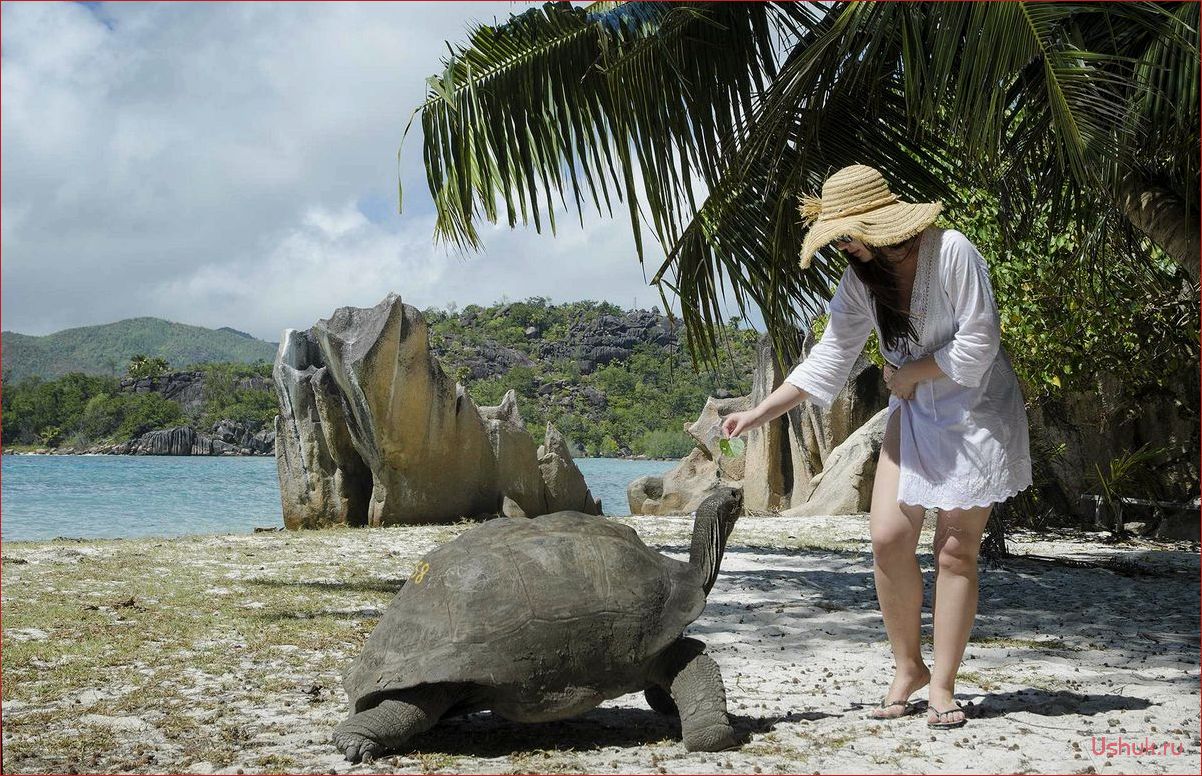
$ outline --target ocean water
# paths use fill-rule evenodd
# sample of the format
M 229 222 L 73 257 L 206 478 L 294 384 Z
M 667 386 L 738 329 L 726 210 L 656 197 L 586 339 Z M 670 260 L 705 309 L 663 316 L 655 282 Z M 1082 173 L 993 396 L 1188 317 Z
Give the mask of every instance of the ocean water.
M 0 467 L 0 539 L 6 541 L 39 540 L 61 537 L 116 538 L 202 534 L 249 533 L 256 527 L 283 526 L 274 457 L 79 456 L 4 456 Z M 673 461 L 641 461 L 585 458 L 576 460 L 594 496 L 601 498 L 605 515 L 627 515 L 626 485 L 640 475 L 664 473 L 674 466 Z

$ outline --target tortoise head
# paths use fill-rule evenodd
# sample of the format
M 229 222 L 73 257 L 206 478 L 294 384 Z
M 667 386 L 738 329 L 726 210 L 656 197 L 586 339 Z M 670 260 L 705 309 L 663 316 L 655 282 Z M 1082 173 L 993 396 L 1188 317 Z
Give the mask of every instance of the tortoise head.
M 699 574 L 704 591 L 708 594 L 717 576 L 727 540 L 743 509 L 743 495 L 741 489 L 723 486 L 701 503 L 696 512 L 690 552 L 690 563 Z

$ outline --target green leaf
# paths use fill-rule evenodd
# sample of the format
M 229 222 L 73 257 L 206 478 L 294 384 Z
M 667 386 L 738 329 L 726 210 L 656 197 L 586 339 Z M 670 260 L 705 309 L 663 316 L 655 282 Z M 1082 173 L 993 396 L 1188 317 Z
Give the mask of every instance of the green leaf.
M 724 439 L 719 440 L 719 446 L 720 450 L 724 456 L 735 458 L 741 456 L 745 449 L 745 442 L 741 439 L 737 438 L 729 439 Z

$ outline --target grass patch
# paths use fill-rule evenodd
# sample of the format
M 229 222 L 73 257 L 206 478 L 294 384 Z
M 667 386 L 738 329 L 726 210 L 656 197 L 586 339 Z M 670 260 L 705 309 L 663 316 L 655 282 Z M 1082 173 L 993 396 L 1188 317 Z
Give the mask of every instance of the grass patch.
M 957 675 L 957 680 L 974 685 L 985 691 L 992 691 L 1000 687 L 999 683 L 977 671 L 961 670 Z
M 1081 651 L 1080 647 L 1069 644 L 1061 638 L 1036 639 L 995 636 L 970 636 L 969 643 L 982 647 L 1066 651 Z

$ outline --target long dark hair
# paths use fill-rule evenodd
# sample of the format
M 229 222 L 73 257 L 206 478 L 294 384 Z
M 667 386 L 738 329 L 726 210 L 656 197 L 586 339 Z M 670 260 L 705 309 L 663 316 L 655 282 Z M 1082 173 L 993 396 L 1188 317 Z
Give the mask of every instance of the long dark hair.
M 843 251 L 854 271 L 867 288 L 874 300 L 883 346 L 896 351 L 900 340 L 902 352 L 909 353 L 909 337 L 917 339 L 917 335 L 907 310 L 902 308 L 898 272 L 879 247 L 865 244 L 874 260 L 864 262 L 847 252 Z M 908 239 L 885 247 L 891 250 L 907 252 L 914 248 L 921 236 L 921 232 Z

